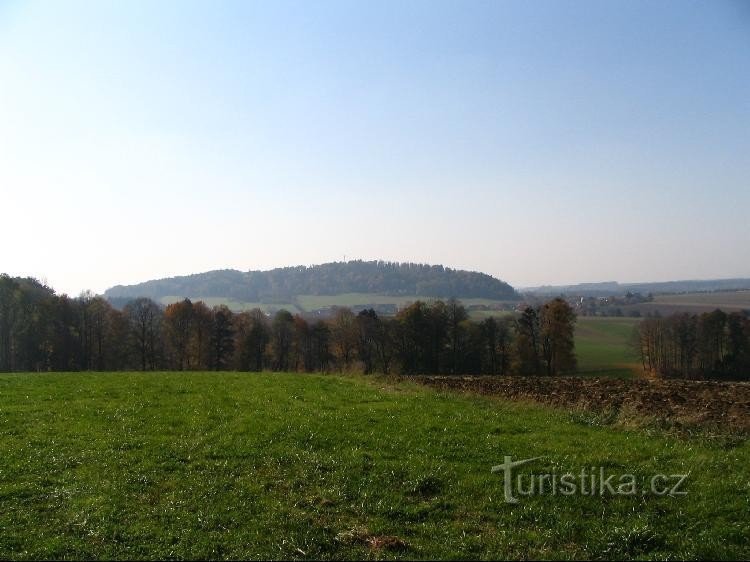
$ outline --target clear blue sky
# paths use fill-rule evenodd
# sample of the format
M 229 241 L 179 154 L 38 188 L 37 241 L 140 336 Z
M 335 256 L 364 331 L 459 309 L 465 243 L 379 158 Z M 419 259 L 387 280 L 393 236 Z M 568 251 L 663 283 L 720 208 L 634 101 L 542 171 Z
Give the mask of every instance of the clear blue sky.
M 518 286 L 604 280 L 628 281 L 750 276 L 750 2 L 708 1 L 404 2 L 185 2 L 136 1 L 46 2 L 0 0 L 0 271 L 46 278 L 53 286 L 68 293 L 217 268 L 259 269 L 353 258 L 427 262 L 485 271 Z

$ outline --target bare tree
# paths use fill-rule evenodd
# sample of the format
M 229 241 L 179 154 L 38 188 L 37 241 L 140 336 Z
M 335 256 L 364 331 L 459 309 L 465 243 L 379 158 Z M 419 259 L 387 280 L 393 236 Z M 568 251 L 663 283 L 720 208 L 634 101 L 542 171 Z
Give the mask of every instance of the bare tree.
M 162 312 L 159 306 L 149 298 L 139 298 L 129 303 L 125 308 L 126 315 L 129 320 L 132 334 L 134 339 L 137 353 L 139 357 L 141 370 L 156 369 L 158 349 L 161 329 L 161 320 Z

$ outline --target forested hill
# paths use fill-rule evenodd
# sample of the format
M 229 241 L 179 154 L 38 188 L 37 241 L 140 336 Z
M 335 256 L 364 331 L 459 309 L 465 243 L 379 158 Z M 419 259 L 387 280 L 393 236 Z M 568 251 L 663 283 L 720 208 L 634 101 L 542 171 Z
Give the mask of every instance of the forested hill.
M 508 284 L 484 273 L 456 270 L 439 265 L 432 265 L 378 261 L 349 261 L 310 266 L 287 267 L 264 271 L 218 270 L 197 274 L 154 280 L 134 285 L 112 287 L 105 292 L 105 297 L 112 299 L 139 297 L 161 298 L 167 296 L 220 297 L 249 302 L 258 302 L 290 299 L 300 295 L 337 295 L 343 293 L 373 293 L 398 296 L 481 298 L 504 300 L 514 300 L 520 298 L 515 290 Z

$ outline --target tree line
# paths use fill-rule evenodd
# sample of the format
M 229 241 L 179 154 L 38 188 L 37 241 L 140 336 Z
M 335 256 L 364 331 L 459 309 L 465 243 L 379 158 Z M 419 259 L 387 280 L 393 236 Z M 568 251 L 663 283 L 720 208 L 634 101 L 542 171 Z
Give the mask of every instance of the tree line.
M 698 315 L 685 313 L 675 314 L 668 317 L 649 317 L 640 322 L 634 333 L 634 343 L 645 371 L 661 376 L 689 378 L 750 378 L 750 319 L 746 313 L 737 312 L 729 313 L 719 310 Z
M 392 317 L 382 317 L 370 308 L 356 314 L 347 308 L 337 308 L 329 318 L 306 318 L 281 309 L 271 318 L 259 309 L 236 313 L 225 306 L 208 307 L 204 302 L 186 299 L 163 307 L 147 297 L 134 299 L 118 310 L 104 298 L 87 293 L 75 298 L 55 294 L 52 289 L 33 279 L 11 278 L 6 275 L 0 276 L 0 371 L 221 370 L 258 371 L 266 370 L 313 372 L 360 370 L 365 373 L 438 374 L 556 375 L 575 371 L 574 335 L 575 313 L 563 299 L 555 299 L 535 307 L 527 307 L 518 318 L 490 318 L 473 322 L 459 300 L 415 302 Z

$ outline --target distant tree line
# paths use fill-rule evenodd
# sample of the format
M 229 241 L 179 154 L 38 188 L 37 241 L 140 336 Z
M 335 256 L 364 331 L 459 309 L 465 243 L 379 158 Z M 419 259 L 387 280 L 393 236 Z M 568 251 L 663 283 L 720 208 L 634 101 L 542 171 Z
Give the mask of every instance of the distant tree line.
M 115 286 L 105 292 L 106 298 L 132 298 L 143 296 L 155 299 L 173 295 L 193 295 L 203 297 L 221 297 L 247 302 L 290 302 L 298 295 L 334 295 L 344 293 L 375 293 L 379 294 L 436 297 L 459 295 L 464 298 L 481 298 L 501 300 L 518 300 L 519 296 L 511 286 L 487 274 L 453 269 L 439 265 L 358 260 L 317 265 L 279 268 L 267 271 L 252 271 L 220 270 L 185 276 L 154 280 L 131 286 Z
M 518 318 L 470 320 L 464 306 L 455 299 L 428 303 L 417 301 L 391 317 L 381 317 L 371 308 L 355 314 L 349 308 L 339 308 L 327 319 L 307 319 L 282 309 L 271 318 L 258 309 L 235 314 L 224 305 L 211 308 L 201 301 L 183 300 L 163 307 L 148 298 L 133 299 L 119 311 L 104 298 L 86 293 L 76 298 L 55 294 L 52 289 L 32 279 L 11 278 L 5 275 L 0 276 L 0 371 L 153 370 L 224 370 L 257 371 L 265 370 L 315 372 L 359 370 L 365 373 L 440 374 L 554 375 L 576 371 L 573 334 L 576 314 L 564 300 L 558 298 L 536 307 L 527 307 Z
M 661 376 L 691 378 L 717 378 L 750 379 L 750 318 L 743 312 L 726 313 L 720 310 L 715 311 L 698 315 L 684 313 L 663 317 L 649 317 L 639 322 L 634 335 L 634 343 L 640 357 L 644 370 Z

